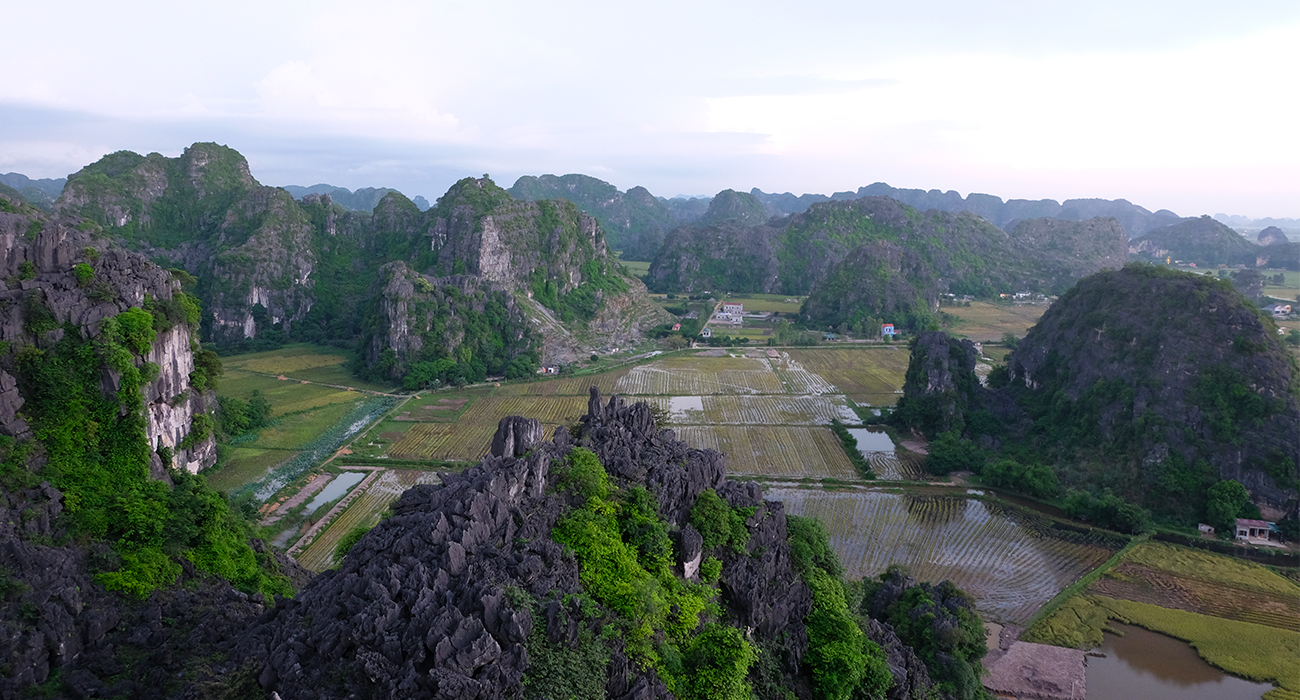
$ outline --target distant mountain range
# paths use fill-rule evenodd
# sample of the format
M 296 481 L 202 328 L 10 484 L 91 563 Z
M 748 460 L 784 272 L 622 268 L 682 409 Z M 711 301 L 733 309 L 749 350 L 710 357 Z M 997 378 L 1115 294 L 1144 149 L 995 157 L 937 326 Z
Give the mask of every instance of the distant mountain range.
M 51 209 L 54 201 L 58 198 L 67 182 L 66 178 L 52 179 L 47 178 L 35 180 L 29 178 L 25 175 L 13 172 L 0 175 L 0 182 L 14 189 L 30 203 L 39 208 L 47 211 Z
M 832 201 L 849 201 L 871 196 L 887 196 L 921 211 L 969 212 L 977 215 L 1004 231 L 1010 232 L 1023 220 L 1045 218 L 1082 221 L 1098 217 L 1116 218 L 1130 240 L 1185 219 L 1168 210 L 1151 211 L 1123 199 L 1011 200 L 976 192 L 964 197 L 954 191 L 902 189 L 880 182 L 851 191 L 822 194 L 767 193 L 755 187 L 748 194 L 764 211 L 751 210 L 743 217 L 747 225 L 757 225 L 757 216 L 787 216 L 805 212 L 813 204 Z M 677 196 L 672 198 L 654 197 L 642 186 L 622 192 L 609 183 L 583 174 L 522 176 L 509 191 L 513 197 L 524 199 L 567 198 L 598 219 L 609 234 L 611 245 L 630 260 L 653 260 L 669 231 L 683 224 L 709 225 L 718 221 L 704 221 L 714 198 Z M 733 190 L 725 190 L 732 206 L 740 206 Z M 734 219 L 729 213 L 721 218 Z
M 329 195 L 332 201 L 351 211 L 370 212 L 390 192 L 398 192 L 390 188 L 360 188 L 354 191 L 328 184 L 321 183 L 307 187 L 292 185 L 282 186 L 298 201 L 311 194 Z M 411 199 L 420 211 L 427 211 L 431 206 L 427 199 L 419 194 Z

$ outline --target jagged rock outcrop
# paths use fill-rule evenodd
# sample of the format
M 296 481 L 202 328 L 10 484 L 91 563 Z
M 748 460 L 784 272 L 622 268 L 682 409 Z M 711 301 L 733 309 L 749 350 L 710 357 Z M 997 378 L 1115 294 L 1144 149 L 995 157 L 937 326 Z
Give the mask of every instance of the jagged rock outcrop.
M 935 435 L 964 427 L 966 414 L 978 400 L 976 395 L 979 384 L 975 377 L 975 368 L 980 356 L 971 340 L 951 338 L 944 332 L 928 331 L 917 335 L 911 347 L 912 353 L 905 379 L 904 394 L 895 411 L 925 433 Z
M 886 697 L 890 700 L 917 700 L 928 697 L 933 686 L 927 667 L 911 647 L 904 645 L 891 625 L 872 618 L 868 618 L 865 631 L 868 638 L 881 647 L 885 654 L 885 660 L 894 682 Z
M 645 403 L 627 407 L 617 396 L 604 403 L 595 388 L 577 438 L 561 427 L 550 442 L 539 441 L 540 423 L 515 416 L 501 421 L 490 456 L 462 475 L 449 475 L 442 485 L 410 489 L 392 508 L 392 515 L 359 541 L 340 568 L 320 575 L 293 601 L 281 601 L 240 643 L 239 658 L 266 665 L 259 675 L 264 687 L 295 698 L 329 698 L 378 693 L 385 697 L 518 698 L 527 664 L 527 637 L 539 625 L 553 643 L 577 639 L 580 616 L 575 609 L 565 613 L 567 595 L 580 591 L 578 562 L 550 539 L 550 530 L 566 510 L 566 494 L 555 491 L 553 468 L 576 443 L 593 449 L 617 484 L 646 484 L 657 495 L 662 518 L 689 534 L 689 510 L 703 490 L 713 488 L 734 507 L 755 506 L 746 553 L 724 552 L 722 598 L 732 616 L 762 640 L 785 632 L 794 656 L 786 662 L 794 669 L 806 641 L 801 619 L 811 610 L 811 595 L 792 570 L 782 504 L 763 501 L 759 486 L 726 481 L 721 454 L 687 448 L 668 431 L 658 431 Z M 667 691 L 651 670 L 640 668 L 615 647 L 606 692 L 611 698 L 667 698 Z M 528 599 L 546 602 L 535 608 Z

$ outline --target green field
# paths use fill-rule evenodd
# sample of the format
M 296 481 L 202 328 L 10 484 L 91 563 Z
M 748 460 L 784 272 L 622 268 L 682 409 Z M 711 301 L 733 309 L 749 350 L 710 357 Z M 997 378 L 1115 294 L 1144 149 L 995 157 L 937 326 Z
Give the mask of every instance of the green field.
M 219 489 L 232 492 L 263 479 L 278 465 L 292 458 L 354 410 L 373 397 L 372 391 L 392 389 L 353 380 L 344 368 L 348 358 L 335 349 L 299 343 L 272 351 L 222 357 L 225 372 L 217 384 L 217 395 L 247 399 L 257 390 L 271 403 L 272 424 L 250 436 L 244 436 L 230 446 L 228 459 L 206 474 L 209 482 Z M 352 387 L 357 390 L 340 389 L 326 384 Z
M 727 301 L 742 303 L 746 312 L 755 311 L 769 311 L 792 315 L 798 314 L 806 297 L 768 294 L 760 294 L 742 295 L 733 294 L 727 296 Z
M 352 388 L 356 390 L 385 393 L 395 391 L 392 385 L 374 384 L 354 377 L 345 369 L 349 358 L 337 348 L 305 344 L 293 344 L 271 351 L 228 356 L 221 359 L 227 372 L 234 370 L 279 376 L 283 375 L 289 380 L 301 380 Z
M 996 303 L 973 301 L 969 307 L 955 307 L 943 306 L 941 311 L 959 318 L 958 322 L 947 330 L 952 336 L 968 338 L 977 342 L 1000 341 L 1005 333 L 1010 333 L 1018 337 L 1024 337 L 1030 327 L 1036 324 L 1047 308 L 1047 304 L 1018 306 L 1007 303 Z

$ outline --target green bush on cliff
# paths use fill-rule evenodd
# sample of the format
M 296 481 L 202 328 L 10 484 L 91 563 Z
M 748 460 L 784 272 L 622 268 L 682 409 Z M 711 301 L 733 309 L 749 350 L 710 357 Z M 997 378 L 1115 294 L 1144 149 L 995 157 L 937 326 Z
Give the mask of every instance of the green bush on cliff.
M 173 490 L 150 478 L 151 448 L 147 440 L 142 389 L 148 378 L 135 363 L 132 355 L 146 352 L 154 333 L 150 314 L 138 308 L 105 320 L 95 341 L 83 339 L 78 328 L 68 326 L 61 340 L 51 349 L 21 353 L 14 364 L 35 438 L 43 445 L 48 461 L 39 475 L 62 491 L 73 530 L 85 536 L 111 543 L 117 559 L 97 576 L 109 588 L 142 597 L 154 589 L 174 582 L 181 570 L 174 557 L 188 557 L 202 571 L 223 576 L 245 592 L 291 593 L 287 579 L 267 572 L 247 543 L 250 534 L 244 522 L 230 512 L 227 502 L 199 476 L 173 471 Z M 121 384 L 115 395 L 104 394 L 100 385 L 105 364 L 119 374 Z M 196 416 L 195 429 L 204 421 Z
M 558 466 L 560 489 L 576 494 L 584 505 L 571 510 L 558 521 L 552 532 L 553 539 L 574 552 L 579 564 L 582 589 L 606 610 L 609 626 L 621 638 L 631 659 L 657 669 L 661 678 L 678 697 L 705 700 L 748 697 L 749 689 L 744 679 L 755 656 L 751 645 L 740 636 L 709 625 L 707 612 L 716 591 L 712 586 L 686 583 L 674 575 L 666 526 L 658 515 L 653 495 L 641 487 L 621 492 L 614 487 L 596 455 L 584 448 L 573 448 L 564 464 Z M 704 623 L 704 632 L 696 633 Z

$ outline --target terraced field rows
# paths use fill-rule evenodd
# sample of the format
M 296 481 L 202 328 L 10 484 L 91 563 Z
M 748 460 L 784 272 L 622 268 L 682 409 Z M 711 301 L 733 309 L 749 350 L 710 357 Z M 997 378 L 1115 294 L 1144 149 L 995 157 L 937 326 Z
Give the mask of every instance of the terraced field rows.
M 857 421 L 856 416 L 843 400 L 837 397 L 803 396 L 704 396 L 703 402 L 706 421 L 714 424 L 765 425 L 826 425 L 833 419 L 844 421 Z
M 697 449 L 713 449 L 727 454 L 727 469 L 729 473 L 794 478 L 828 478 L 851 479 L 857 476 L 855 469 L 844 453 L 837 438 L 829 429 L 813 427 L 709 426 L 674 427 L 678 438 Z
M 588 396 L 590 386 L 598 386 L 603 395 L 614 393 L 617 382 L 627 374 L 629 370 L 620 370 L 581 378 L 566 378 L 523 384 L 507 384 L 497 389 L 496 396 L 526 395 L 531 396 Z
M 768 361 L 770 366 L 785 384 L 788 391 L 795 394 L 822 394 L 843 393 L 832 384 L 816 373 L 809 371 L 800 363 L 792 358 L 789 352 L 782 352 L 780 358 L 773 358 Z
M 388 450 L 387 454 L 396 459 L 477 461 L 487 454 L 496 427 L 495 423 L 478 425 L 461 422 L 454 424 L 420 423 L 412 426 Z
M 372 527 L 379 522 L 381 514 L 386 510 L 389 504 L 409 488 L 418 484 L 435 484 L 440 482 L 439 475 L 435 472 L 404 470 L 386 470 L 362 493 L 321 533 L 296 557 L 299 563 L 313 571 L 320 572 L 332 566 L 334 551 L 339 541 L 348 531 L 357 526 Z
M 900 458 L 897 454 L 884 452 L 867 452 L 866 456 L 871 467 L 879 478 L 887 480 L 902 480 L 921 481 L 927 478 L 920 459 L 910 456 Z
M 637 366 L 615 384 L 615 391 L 624 394 L 647 395 L 695 395 L 780 393 L 782 388 L 778 380 L 771 372 L 764 370 L 725 370 L 713 372 L 690 369 L 668 369 L 652 365 Z
M 789 350 L 788 354 L 791 362 L 799 364 L 809 372 L 823 378 L 835 387 L 834 393 L 857 395 L 890 396 L 902 388 L 909 359 L 907 348 L 888 348 L 878 347 L 855 349 L 845 348 L 809 349 Z M 886 401 L 870 401 L 875 405 Z
M 490 423 L 493 429 L 501 418 L 510 415 L 518 415 L 536 419 L 545 424 L 568 424 L 576 422 L 578 418 L 586 414 L 588 397 L 585 393 L 579 396 L 534 397 L 530 396 L 491 396 L 479 398 L 472 403 L 457 424 L 481 424 Z
M 844 564 L 847 578 L 876 576 L 892 563 L 905 565 L 920 580 L 940 581 L 947 578 L 973 596 L 982 615 L 998 622 L 1024 623 L 1036 609 L 1109 556 L 1114 550 L 1070 533 L 1057 533 L 1039 523 L 972 499 L 956 497 L 921 497 L 872 492 L 830 492 L 800 489 L 768 489 L 768 498 L 783 500 L 790 514 L 818 517 L 829 529 L 830 542 Z

